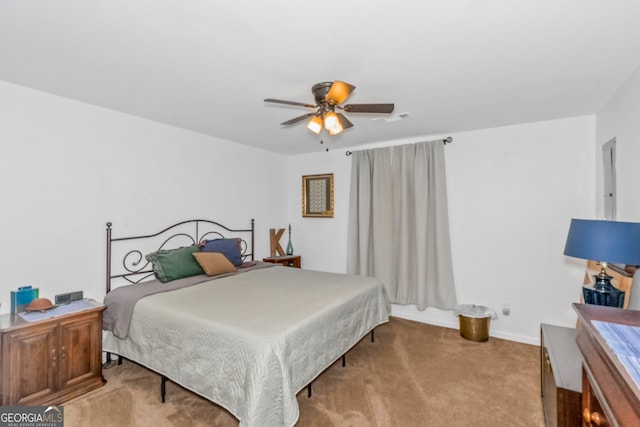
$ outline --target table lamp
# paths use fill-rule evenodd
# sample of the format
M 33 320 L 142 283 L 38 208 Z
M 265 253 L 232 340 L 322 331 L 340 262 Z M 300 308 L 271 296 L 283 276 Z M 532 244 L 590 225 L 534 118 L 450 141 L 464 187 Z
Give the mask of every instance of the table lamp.
M 584 303 L 617 307 L 623 307 L 625 293 L 611 285 L 611 277 L 606 273 L 607 263 L 631 265 L 640 265 L 640 223 L 636 223 L 601 220 L 572 219 L 565 247 L 564 254 L 568 256 L 600 262 L 602 268 L 599 274 L 595 276 L 595 286 L 583 286 Z

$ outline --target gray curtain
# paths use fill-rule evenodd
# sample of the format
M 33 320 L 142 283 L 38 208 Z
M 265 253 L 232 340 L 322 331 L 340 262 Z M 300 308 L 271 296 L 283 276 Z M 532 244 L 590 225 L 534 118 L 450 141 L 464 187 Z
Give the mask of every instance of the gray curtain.
M 453 277 L 450 244 L 444 156 L 444 143 L 440 140 L 427 142 L 352 152 L 352 165 L 348 233 L 347 269 L 349 273 L 375 277 L 384 283 L 392 302 L 402 304 L 415 304 L 420 311 L 429 306 L 450 310 L 457 304 Z

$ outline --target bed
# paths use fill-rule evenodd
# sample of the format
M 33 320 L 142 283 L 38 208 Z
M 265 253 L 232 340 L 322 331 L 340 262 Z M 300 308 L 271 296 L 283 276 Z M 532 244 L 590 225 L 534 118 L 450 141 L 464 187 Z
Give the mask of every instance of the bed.
M 296 395 L 373 329 L 389 320 L 390 304 L 384 286 L 373 278 L 298 269 L 254 261 L 254 222 L 246 229 L 231 229 L 209 220 L 190 220 L 178 223 L 154 234 L 113 238 L 111 224 L 107 225 L 107 286 L 103 349 L 143 365 L 176 383 L 225 408 L 239 420 L 242 427 L 291 426 L 298 422 L 299 412 Z M 161 283 L 154 279 L 153 265 L 144 259 L 146 253 L 197 244 L 204 240 L 231 239 L 238 241 L 242 259 L 237 271 L 217 276 L 197 275 Z M 133 304 L 128 296 L 135 295 Z

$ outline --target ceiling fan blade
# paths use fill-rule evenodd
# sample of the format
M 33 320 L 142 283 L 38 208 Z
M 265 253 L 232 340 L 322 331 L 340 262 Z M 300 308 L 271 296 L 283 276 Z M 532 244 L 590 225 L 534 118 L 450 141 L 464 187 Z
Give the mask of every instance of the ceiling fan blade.
M 388 104 L 353 104 L 345 105 L 343 108 L 344 111 L 354 113 L 389 113 L 393 112 L 394 108 L 394 103 Z
M 332 85 L 329 91 L 326 96 L 327 101 L 333 104 L 340 104 L 346 100 L 355 88 L 355 86 L 345 82 L 339 81 L 335 81 Z
M 297 117 L 287 121 L 281 123 L 281 125 L 291 125 L 299 122 L 315 115 L 317 113 L 313 112 L 312 113 L 308 113 Z
M 289 105 L 300 106 L 308 108 L 315 108 L 318 106 L 316 105 L 309 104 L 303 103 L 290 101 L 275 99 L 267 98 L 269 99 L 264 99 L 264 102 L 276 103 L 281 104 Z
M 336 113 L 337 117 L 338 116 L 343 128 L 343 129 L 347 129 L 353 127 L 353 123 L 348 120 L 342 113 Z

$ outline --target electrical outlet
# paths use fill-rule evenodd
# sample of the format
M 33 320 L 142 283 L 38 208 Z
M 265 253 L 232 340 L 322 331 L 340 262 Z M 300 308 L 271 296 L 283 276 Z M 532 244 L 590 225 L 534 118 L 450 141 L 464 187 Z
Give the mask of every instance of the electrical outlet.
M 506 303 L 504 303 L 502 309 L 502 314 L 505 316 L 509 316 L 510 314 L 510 304 Z

